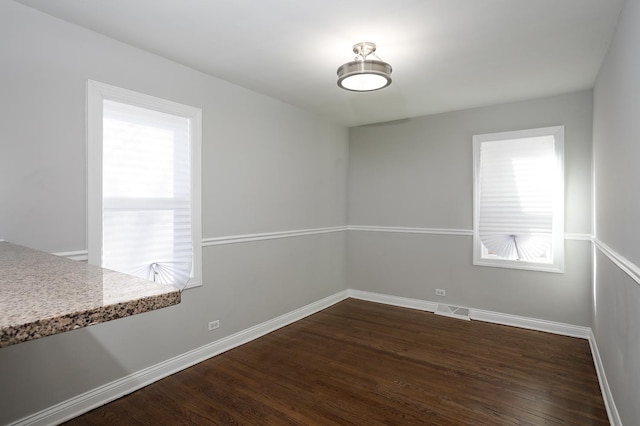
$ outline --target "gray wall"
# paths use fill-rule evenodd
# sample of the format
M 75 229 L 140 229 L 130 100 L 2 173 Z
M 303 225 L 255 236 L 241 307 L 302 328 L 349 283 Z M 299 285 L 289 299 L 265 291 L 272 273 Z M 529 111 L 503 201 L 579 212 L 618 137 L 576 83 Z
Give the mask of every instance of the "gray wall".
M 203 112 L 202 181 L 203 238 L 346 225 L 346 173 L 348 150 L 348 131 L 317 116 L 53 18 L 10 1 L 0 2 L 0 82 L 0 238 L 46 251 L 59 252 L 86 249 L 85 87 L 87 78 L 202 108 Z M 346 288 L 346 234 L 333 233 L 203 248 L 204 286 L 185 291 L 181 305 L 0 349 L 0 425 L 26 416 L 136 371 L 316 301 Z M 221 329 L 207 333 L 207 321 L 221 319 Z
M 591 233 L 592 92 L 588 91 L 542 99 L 379 124 L 347 130 L 308 113 L 7 1 L 0 3 L 0 51 L 2 55 L 0 113 L 0 238 L 51 252 L 86 249 L 85 82 L 91 79 L 203 108 L 203 238 L 346 225 L 362 225 L 460 229 L 472 228 L 472 135 L 565 124 L 566 233 Z M 598 253 L 595 293 L 591 286 L 591 250 L 588 241 L 566 241 L 566 273 L 556 274 L 471 266 L 471 236 L 461 236 L 353 231 L 203 248 L 204 286 L 184 292 L 181 305 L 1 349 L 0 359 L 0 424 L 21 418 L 109 382 L 348 288 L 435 301 L 434 288 L 446 288 L 446 302 L 494 311 L 593 327 L 619 411 L 627 425 L 640 418 L 636 399 L 640 391 L 640 312 L 640 287 L 603 256 Z M 640 246 L 637 242 L 640 199 L 637 189 L 640 125 L 634 115 L 640 108 L 639 0 L 628 0 L 620 29 L 595 87 L 594 160 L 596 172 L 597 236 L 636 264 L 640 263 Z M 207 333 L 207 321 L 221 319 L 221 329 Z
M 637 163 L 640 156 L 640 31 L 640 0 L 627 0 L 614 39 L 598 76 L 594 91 L 594 156 L 596 220 L 596 238 L 638 267 L 640 263 L 640 184 L 640 168 Z M 639 424 L 640 411 L 640 285 L 626 274 L 607 257 L 598 252 L 595 259 L 597 269 L 594 292 L 593 329 L 608 381 L 622 421 L 625 425 Z
M 592 91 L 576 93 L 510 104 L 480 108 L 354 128 L 350 129 L 349 175 L 349 225 L 455 229 L 472 230 L 472 135 L 560 125 L 565 125 L 565 180 L 566 202 L 565 229 L 567 233 L 591 234 L 591 167 Z M 348 281 L 350 288 L 434 301 L 443 301 L 464 306 L 584 326 L 590 326 L 591 292 L 591 255 L 589 241 L 566 241 L 566 273 L 560 274 L 472 266 L 472 236 L 386 233 L 380 232 L 350 231 L 348 237 Z M 445 289 L 448 295 L 443 299 L 434 295 L 435 288 Z

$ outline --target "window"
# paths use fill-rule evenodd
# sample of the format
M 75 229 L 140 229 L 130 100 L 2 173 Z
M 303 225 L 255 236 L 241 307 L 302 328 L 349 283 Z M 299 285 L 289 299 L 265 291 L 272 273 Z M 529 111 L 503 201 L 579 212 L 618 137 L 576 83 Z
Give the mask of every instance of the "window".
M 93 81 L 88 81 L 88 241 L 89 263 L 154 281 L 179 287 L 201 285 L 200 177 L 201 113 L 198 109 Z
M 556 272 L 564 272 L 564 193 L 563 158 L 564 126 L 491 134 L 473 136 L 474 163 L 474 264 L 479 265 Z

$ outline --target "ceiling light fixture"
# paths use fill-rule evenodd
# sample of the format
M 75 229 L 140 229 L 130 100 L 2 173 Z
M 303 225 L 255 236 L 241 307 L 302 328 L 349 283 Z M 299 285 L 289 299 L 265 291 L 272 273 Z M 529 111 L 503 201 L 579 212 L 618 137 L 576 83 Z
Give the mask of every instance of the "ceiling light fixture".
M 353 47 L 353 51 L 356 55 L 355 59 L 340 66 L 337 71 L 338 79 L 337 83 L 339 87 L 348 90 L 361 92 L 378 90 L 386 87 L 390 85 L 392 81 L 391 77 L 392 67 L 387 63 L 381 60 L 375 55 L 376 45 L 370 42 L 357 43 Z

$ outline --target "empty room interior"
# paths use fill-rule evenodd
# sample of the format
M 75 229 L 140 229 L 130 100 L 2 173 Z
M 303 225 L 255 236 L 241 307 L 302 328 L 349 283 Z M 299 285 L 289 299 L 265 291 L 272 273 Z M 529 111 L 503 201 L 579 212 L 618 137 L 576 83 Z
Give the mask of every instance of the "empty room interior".
M 597 424 L 630 425 L 640 425 L 640 237 L 640 0 L 424 0 L 374 1 L 0 0 L 0 327 L 0 425 L 55 425 L 128 400 L 150 392 L 169 393 L 163 383 L 209 377 L 210 384 L 179 410 L 208 410 L 209 419 L 177 415 L 166 424 Z M 111 141 L 129 131 L 143 139 L 141 129 L 118 125 L 136 119 L 143 125 L 159 119 L 166 126 L 148 138 L 173 138 L 142 153 Z M 101 273 L 98 301 L 89 310 L 71 304 L 87 290 L 71 289 L 63 270 Z M 572 366 L 586 362 L 601 409 L 588 408 L 572 373 L 553 373 L 553 366 Z M 111 268 L 116 281 L 130 279 L 147 294 L 112 303 L 106 287 Z M 262 403 L 223 417 L 217 403 L 247 399 L 249 394 L 264 396 Z M 147 169 L 167 180 L 172 199 L 141 184 Z M 222 378 L 240 364 L 245 365 L 240 392 Z M 146 256 L 161 245 L 160 233 L 172 244 L 168 260 Z M 528 377 L 536 382 L 536 394 L 513 388 Z M 141 255 L 145 276 L 126 269 Z M 152 221 L 171 224 L 169 233 L 145 227 Z M 494 406 L 482 384 L 499 390 Z M 68 302 L 68 312 L 39 313 Z M 461 385 L 464 376 L 473 376 L 473 390 Z M 341 364 L 352 357 L 364 370 Z M 560 384 L 545 388 L 545 374 Z M 136 422 L 146 425 L 144 410 Z

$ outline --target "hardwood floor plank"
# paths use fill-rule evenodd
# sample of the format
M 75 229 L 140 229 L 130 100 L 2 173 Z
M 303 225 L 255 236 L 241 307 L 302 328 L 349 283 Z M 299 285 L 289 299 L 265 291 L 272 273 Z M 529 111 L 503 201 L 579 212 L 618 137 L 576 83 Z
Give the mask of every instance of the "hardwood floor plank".
M 164 379 L 68 422 L 72 425 L 137 424 L 304 425 L 400 425 L 411 424 L 458 425 L 607 425 L 608 421 L 588 343 L 580 339 L 474 321 L 461 321 L 414 310 L 349 299 L 314 315 Z

